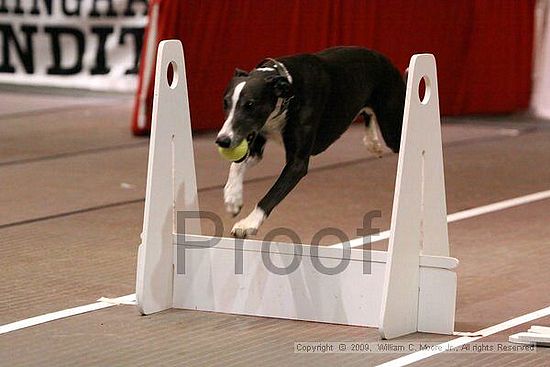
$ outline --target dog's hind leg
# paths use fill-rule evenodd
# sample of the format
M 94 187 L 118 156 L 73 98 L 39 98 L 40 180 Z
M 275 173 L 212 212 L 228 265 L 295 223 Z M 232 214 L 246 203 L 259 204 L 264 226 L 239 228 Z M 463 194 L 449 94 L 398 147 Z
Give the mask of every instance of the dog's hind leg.
M 376 95 L 372 102 L 372 106 L 377 118 L 378 125 L 382 136 L 387 146 L 395 153 L 399 152 L 403 119 L 405 96 L 405 85 L 401 75 L 396 72 L 394 82 L 388 85 L 387 88 Z
M 258 163 L 261 159 L 266 140 L 262 135 L 258 135 L 251 147 L 249 155 L 245 160 L 239 163 L 231 163 L 229 174 L 224 190 L 224 200 L 226 211 L 233 216 L 238 215 L 243 205 L 243 187 L 244 177 L 247 169 Z
M 381 157 L 383 153 L 383 147 L 379 137 L 379 129 L 376 117 L 373 110 L 367 107 L 360 112 L 364 119 L 365 123 L 365 134 L 363 140 L 363 142 L 367 148 L 370 153 L 378 157 Z
M 379 127 L 383 138 L 387 146 L 395 153 L 399 152 L 401 136 L 403 116 L 403 109 L 404 103 L 398 102 L 389 102 L 383 107 L 375 110 Z

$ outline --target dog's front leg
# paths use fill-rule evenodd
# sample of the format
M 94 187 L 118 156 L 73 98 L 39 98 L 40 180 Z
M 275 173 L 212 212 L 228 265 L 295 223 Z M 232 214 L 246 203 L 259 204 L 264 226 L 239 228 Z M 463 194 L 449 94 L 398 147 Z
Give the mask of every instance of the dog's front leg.
M 259 202 L 254 210 L 244 219 L 236 223 L 233 227 L 231 234 L 236 237 L 241 238 L 256 234 L 259 227 L 271 212 L 289 193 L 307 173 L 311 153 L 313 148 L 317 126 L 320 117 L 319 110 L 305 107 L 297 119 L 289 119 L 283 132 L 283 139 L 286 155 L 286 164 L 277 180 L 265 196 Z M 315 94 L 315 98 L 321 98 L 323 94 Z
M 250 235 L 256 234 L 259 227 L 277 204 L 279 204 L 307 173 L 308 164 L 308 160 L 289 161 L 285 166 L 281 174 L 275 183 L 265 196 L 260 201 L 252 212 L 245 218 L 235 224 L 231 232 L 232 235 L 239 238 L 244 238 Z
M 246 170 L 259 162 L 262 158 L 266 140 L 264 136 L 260 134 L 254 140 L 251 145 L 249 155 L 243 162 L 237 163 L 232 163 L 230 167 L 228 179 L 224 188 L 224 200 L 226 211 L 234 216 L 238 215 L 243 205 L 243 183 Z
M 226 211 L 233 216 L 238 215 L 243 205 L 243 183 L 246 170 L 254 165 L 259 161 L 258 157 L 251 156 L 239 163 L 231 163 L 228 179 L 224 189 L 224 200 Z

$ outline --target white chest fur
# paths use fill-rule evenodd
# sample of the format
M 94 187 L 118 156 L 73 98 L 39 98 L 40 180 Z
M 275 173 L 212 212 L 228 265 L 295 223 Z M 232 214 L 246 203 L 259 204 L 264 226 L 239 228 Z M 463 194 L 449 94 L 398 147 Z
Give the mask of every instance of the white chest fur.
M 287 111 L 280 111 L 284 108 L 283 105 L 283 99 L 279 98 L 276 105 L 275 109 L 273 111 L 268 117 L 261 131 L 261 133 L 269 139 L 272 139 L 277 142 L 282 144 L 282 137 L 281 133 L 286 123 Z

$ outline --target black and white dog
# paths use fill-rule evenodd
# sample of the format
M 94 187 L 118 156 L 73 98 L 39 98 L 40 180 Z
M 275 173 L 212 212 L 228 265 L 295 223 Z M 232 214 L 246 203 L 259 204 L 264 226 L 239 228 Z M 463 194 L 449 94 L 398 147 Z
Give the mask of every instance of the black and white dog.
M 265 143 L 269 139 L 281 140 L 286 153 L 286 164 L 276 182 L 248 216 L 234 225 L 231 234 L 240 238 L 255 234 L 262 223 L 273 210 L 307 173 L 310 156 L 323 152 L 344 133 L 357 116 L 362 116 L 365 120 L 366 131 L 364 141 L 371 153 L 381 155 L 382 147 L 378 137 L 379 130 L 388 147 L 394 152 L 399 151 L 405 95 L 405 83 L 403 77 L 386 57 L 374 51 L 358 47 L 335 47 L 313 54 L 302 54 L 274 59 L 265 59 L 250 73 L 237 69 L 226 90 L 224 98 L 225 121 L 215 141 L 221 147 L 228 148 L 237 147 L 244 138 L 248 140 L 249 150 L 245 158 L 231 164 L 228 180 L 224 190 L 225 209 L 234 216 L 239 213 L 243 204 L 243 180 L 246 169 L 261 160 Z

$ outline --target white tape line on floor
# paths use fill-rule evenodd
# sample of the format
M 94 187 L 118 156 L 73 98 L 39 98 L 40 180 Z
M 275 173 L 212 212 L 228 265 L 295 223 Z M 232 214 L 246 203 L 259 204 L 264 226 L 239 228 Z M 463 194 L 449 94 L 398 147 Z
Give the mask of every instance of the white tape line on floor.
M 550 198 L 550 190 L 546 190 L 531 194 L 506 200 L 454 213 L 447 216 L 448 223 L 450 223 L 502 210 Z M 378 234 L 370 236 L 370 243 L 381 241 L 389 238 L 390 232 L 389 230 L 378 233 Z M 348 241 L 351 248 L 363 246 L 368 241 L 368 237 L 361 237 Z M 341 248 L 343 244 L 339 243 L 338 244 L 332 245 L 329 247 Z
M 451 340 L 440 344 L 435 347 L 410 354 L 382 364 L 381 364 L 376 367 L 400 367 L 408 365 L 460 346 L 473 342 L 483 337 L 489 336 L 514 327 L 540 318 L 545 317 L 550 315 L 550 306 L 542 309 L 529 313 L 484 329 L 478 331 L 474 334 L 479 334 L 483 336 L 470 337 L 466 336 Z
M 106 301 L 99 301 L 95 303 L 76 307 L 51 313 L 30 318 L 7 324 L 0 326 L 0 335 L 6 333 L 29 327 L 64 318 L 98 310 L 121 304 L 128 304 L 133 302 L 135 305 L 135 294 L 131 294 Z

